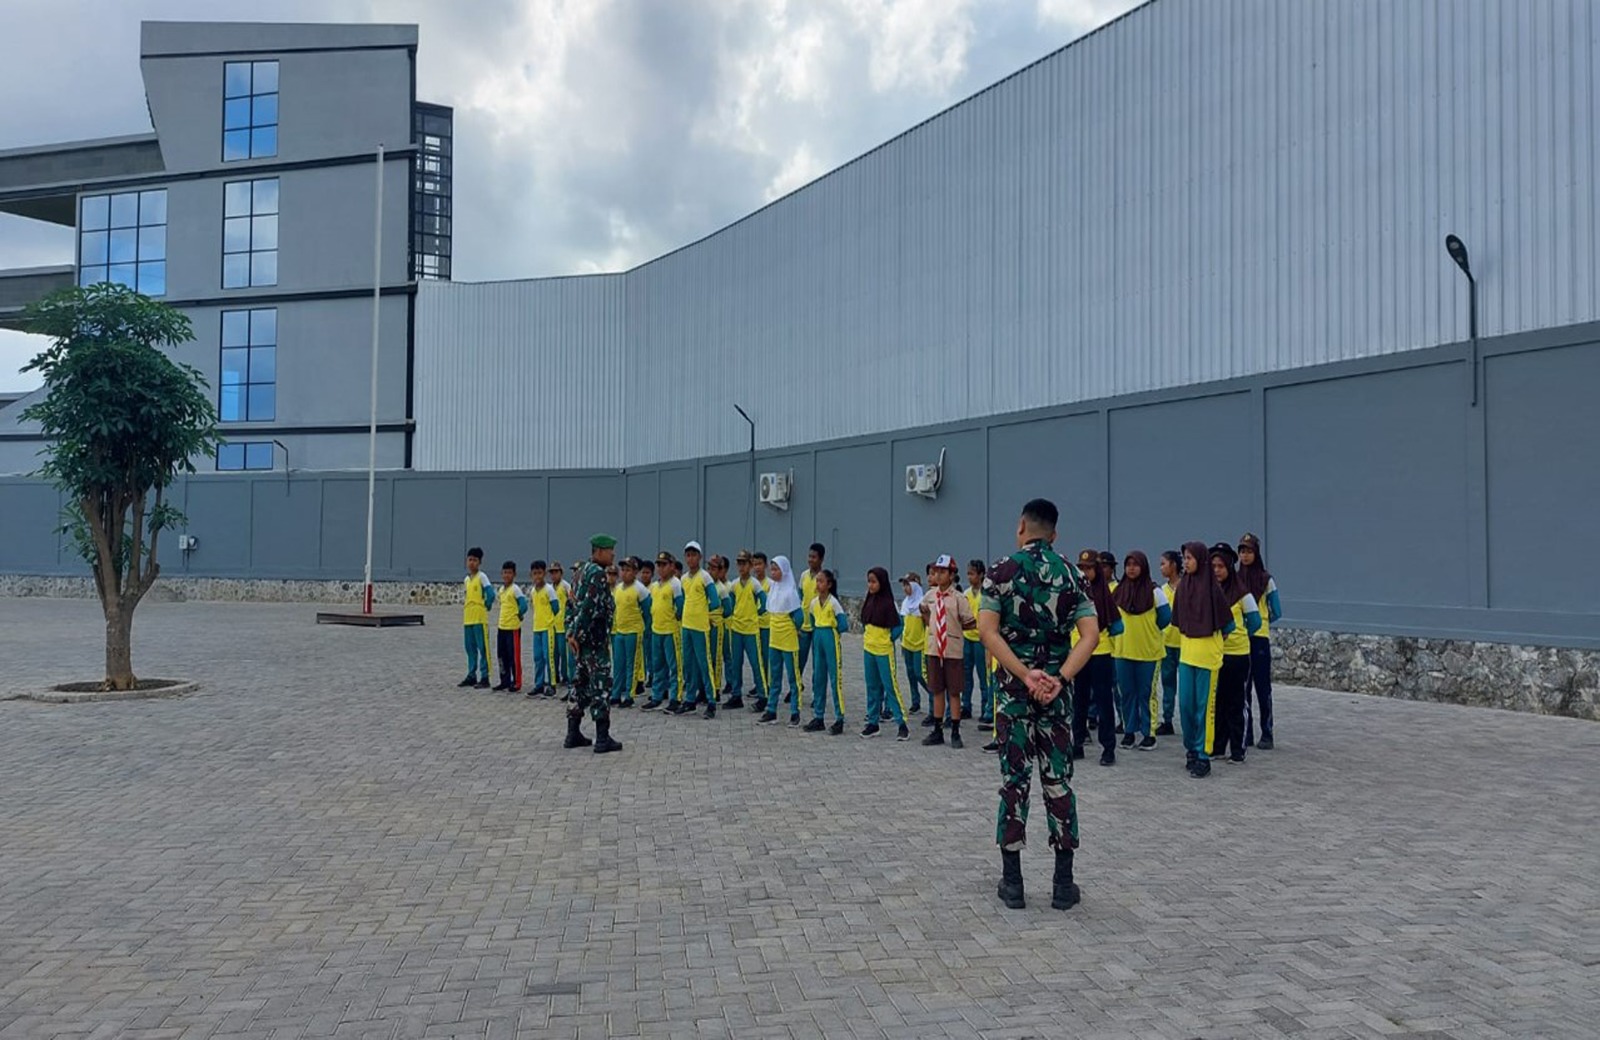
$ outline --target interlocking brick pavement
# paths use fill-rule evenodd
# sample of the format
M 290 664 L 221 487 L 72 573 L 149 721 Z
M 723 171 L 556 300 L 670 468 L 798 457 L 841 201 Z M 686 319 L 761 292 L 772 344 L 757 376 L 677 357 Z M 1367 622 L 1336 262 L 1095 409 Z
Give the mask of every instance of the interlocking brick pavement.
M 0 1037 L 146 1038 L 443 1037 L 1336 1038 L 1596 1037 L 1600 1029 L 1600 728 L 1588 722 L 1282 689 L 1278 748 L 1196 782 L 1184 776 L 1180 743 L 1079 769 L 1084 904 L 1067 914 L 1048 910 L 1049 857 L 1037 802 L 1027 911 L 1002 911 L 994 897 L 997 767 L 974 730 L 964 752 L 756 726 L 747 714 L 707 721 L 618 713 L 622 755 L 561 751 L 561 705 L 453 688 L 462 668 L 456 612 L 431 609 L 426 629 L 374 631 L 314 626 L 315 606 L 153 602 L 140 609 L 136 645 L 142 671 L 201 679 L 205 691 L 183 699 L 72 706 L 0 702 Z M 92 602 L 0 600 L 0 690 L 96 674 L 102 628 Z M 861 710 L 858 651 L 849 651 L 846 697 Z

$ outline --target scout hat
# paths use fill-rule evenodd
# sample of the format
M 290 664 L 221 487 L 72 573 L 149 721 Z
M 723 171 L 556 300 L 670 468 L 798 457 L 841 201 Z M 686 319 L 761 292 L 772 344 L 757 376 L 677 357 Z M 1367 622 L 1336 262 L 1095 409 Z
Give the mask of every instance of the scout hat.
M 1099 560 L 1099 556 L 1098 552 L 1092 549 L 1083 549 L 1078 556 L 1078 564 L 1080 567 L 1085 566 L 1094 566 L 1098 564 Z
M 950 554 L 942 554 L 935 559 L 931 566 L 936 569 L 942 569 L 954 572 L 958 569 L 955 559 Z
M 747 549 L 741 549 L 736 556 L 736 563 L 746 563 L 753 562 L 753 557 L 751 551 Z

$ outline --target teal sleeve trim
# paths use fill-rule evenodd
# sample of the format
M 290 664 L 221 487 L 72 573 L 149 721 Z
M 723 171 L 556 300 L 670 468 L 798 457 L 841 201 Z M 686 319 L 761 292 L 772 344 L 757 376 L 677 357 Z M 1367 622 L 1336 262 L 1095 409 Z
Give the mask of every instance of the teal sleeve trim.
M 1159 628 L 1166 628 L 1171 624 L 1172 616 L 1172 611 L 1170 606 L 1158 606 L 1156 613 L 1157 624 Z
M 838 612 L 835 616 L 838 629 L 841 632 L 846 632 L 850 630 L 849 620 L 848 615 L 842 612 Z
M 722 603 L 720 595 L 714 583 L 705 586 L 709 610 L 716 611 L 722 610 Z
M 897 641 L 901 639 L 904 629 L 903 623 L 895 626 L 891 631 L 891 638 Z
M 1119 636 L 1123 634 L 1125 630 L 1125 626 L 1120 616 L 1111 623 L 1108 629 L 1108 633 L 1112 636 Z
M 680 592 L 675 594 L 673 599 L 675 615 L 681 621 L 684 609 L 684 595 Z
M 518 596 L 516 600 L 519 610 L 519 614 L 525 617 L 529 610 L 529 601 L 526 596 Z
M 1261 615 L 1259 611 L 1252 611 L 1245 614 L 1245 619 L 1247 632 L 1253 635 L 1259 631 L 1261 627 L 1262 621 Z
M 1282 616 L 1281 605 L 1278 592 L 1275 588 L 1266 595 L 1268 612 L 1267 616 L 1270 623 L 1275 623 L 1281 619 Z
M 1221 630 L 1224 636 L 1232 634 L 1236 630 L 1237 626 L 1231 617 L 1230 617 Z
M 758 616 L 767 614 L 767 594 L 765 590 L 757 589 L 756 595 L 758 610 Z
M 647 626 L 651 615 L 651 609 L 652 597 L 648 595 L 640 597 L 639 603 L 642 617 L 645 619 Z
M 797 631 L 801 629 L 803 625 L 804 619 L 803 613 L 799 608 L 789 613 L 789 616 Z

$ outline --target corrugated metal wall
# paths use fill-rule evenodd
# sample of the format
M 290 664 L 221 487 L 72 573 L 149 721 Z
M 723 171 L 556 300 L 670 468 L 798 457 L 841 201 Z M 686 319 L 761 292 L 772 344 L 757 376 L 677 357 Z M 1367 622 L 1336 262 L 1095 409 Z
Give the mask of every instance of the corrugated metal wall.
M 1441 246 L 1448 231 L 1466 239 L 1480 280 L 1481 333 L 1491 335 L 1600 319 L 1595 185 L 1600 182 L 1600 10 L 1589 0 L 1353 0 L 1318 4 L 1259 0 L 1158 0 L 728 229 L 620 277 L 490 286 L 428 285 L 419 303 L 419 370 L 498 367 L 522 386 L 536 385 L 550 353 L 592 342 L 625 357 L 636 386 L 706 387 L 707 408 L 677 410 L 667 428 L 638 422 L 619 445 L 615 433 L 485 452 L 456 442 L 459 424 L 431 422 L 419 400 L 452 393 L 448 383 L 419 388 L 418 466 L 628 465 L 740 451 L 747 435 L 731 404 L 743 403 L 758 420 L 763 448 L 875 432 L 1437 345 L 1465 338 L 1466 286 Z M 494 335 L 470 311 L 481 299 L 495 302 Z

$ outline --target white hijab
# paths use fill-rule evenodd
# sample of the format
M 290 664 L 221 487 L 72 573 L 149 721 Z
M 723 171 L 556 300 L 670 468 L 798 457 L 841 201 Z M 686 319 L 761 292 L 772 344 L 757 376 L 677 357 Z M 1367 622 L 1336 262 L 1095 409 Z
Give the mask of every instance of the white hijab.
M 782 576 L 781 580 L 772 580 L 767 595 L 767 610 L 769 614 L 787 615 L 802 608 L 799 591 L 795 582 L 789 560 L 786 556 L 779 555 L 774 557 L 771 562 Z
M 925 593 L 920 583 L 913 581 L 911 585 L 911 592 L 905 596 L 901 603 L 900 612 L 903 617 L 908 617 L 917 614 L 924 598 Z

